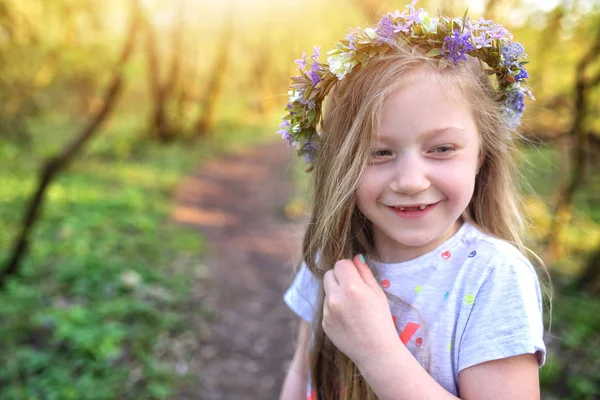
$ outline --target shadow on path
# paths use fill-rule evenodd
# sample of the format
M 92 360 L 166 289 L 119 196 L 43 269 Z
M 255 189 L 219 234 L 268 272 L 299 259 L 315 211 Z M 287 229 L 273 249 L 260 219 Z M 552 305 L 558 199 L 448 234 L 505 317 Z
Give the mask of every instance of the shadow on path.
M 303 225 L 301 221 L 289 221 L 282 211 L 292 191 L 289 166 L 293 152 L 282 142 L 266 145 L 204 165 L 195 175 L 189 177 L 181 184 L 176 196 L 178 205 L 172 216 L 176 221 L 196 228 L 207 237 L 211 249 L 204 261 L 209 271 L 208 280 L 196 286 L 195 298 L 215 312 L 209 320 L 191 317 L 190 328 L 200 333 L 200 346 L 193 370 L 197 384 L 192 384 L 178 395 L 179 399 L 225 400 L 250 399 L 277 399 L 288 364 L 292 357 L 295 338 L 295 316 L 282 300 L 282 296 L 293 277 L 292 258 L 299 254 Z

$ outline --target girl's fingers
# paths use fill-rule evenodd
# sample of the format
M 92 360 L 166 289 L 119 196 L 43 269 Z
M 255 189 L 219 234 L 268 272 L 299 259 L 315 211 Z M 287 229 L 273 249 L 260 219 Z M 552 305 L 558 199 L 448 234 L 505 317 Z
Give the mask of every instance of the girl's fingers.
M 339 284 L 335 276 L 333 269 L 329 269 L 324 275 L 323 282 L 324 291 L 326 296 L 334 290 Z
M 333 270 L 335 277 L 337 281 L 340 286 L 347 286 L 354 285 L 358 283 L 362 283 L 363 281 L 356 267 L 352 261 L 347 259 L 343 259 L 336 262 Z
M 363 280 L 366 284 L 373 288 L 379 288 L 379 285 L 369 267 L 364 260 L 363 256 L 360 253 L 353 258 L 353 261 L 359 274 Z

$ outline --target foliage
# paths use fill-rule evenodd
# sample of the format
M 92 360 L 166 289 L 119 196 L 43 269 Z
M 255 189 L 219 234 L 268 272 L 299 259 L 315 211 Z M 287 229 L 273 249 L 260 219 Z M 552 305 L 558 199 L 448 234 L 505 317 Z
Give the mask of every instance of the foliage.
M 222 125 L 214 141 L 195 147 L 180 145 L 162 147 L 139 139 L 140 122 L 127 115 L 118 115 L 116 120 L 98 141 L 51 187 L 42 218 L 35 232 L 31 252 L 25 262 L 21 277 L 10 280 L 5 290 L 0 293 L 0 339 L 3 349 L 0 358 L 0 399 L 59 399 L 170 398 L 177 383 L 176 365 L 186 364 L 193 353 L 190 348 L 182 353 L 173 350 L 189 332 L 185 322 L 195 269 L 204 267 L 194 262 L 206 247 L 198 234 L 166 220 L 173 206 L 172 194 L 174 186 L 197 160 L 206 160 L 247 143 L 250 139 L 260 140 L 260 134 L 253 135 L 252 128 Z M 0 261 L 6 258 L 26 201 L 34 186 L 36 169 L 48 152 L 43 139 L 38 146 L 22 146 L 4 139 L 0 144 L 0 225 Z M 47 120 L 36 118 L 28 124 L 33 133 L 54 126 L 56 135 L 61 135 L 74 122 L 49 116 Z M 194 313 L 207 313 L 201 305 Z
M 549 397 L 554 398 L 558 395 L 560 399 L 586 400 L 597 399 L 600 395 L 600 383 L 596 372 L 600 369 L 600 317 L 597 312 L 600 307 L 600 299 L 587 294 L 567 291 L 555 299 L 552 335 L 547 336 L 546 340 L 548 344 L 551 356 L 540 372 L 542 386 Z

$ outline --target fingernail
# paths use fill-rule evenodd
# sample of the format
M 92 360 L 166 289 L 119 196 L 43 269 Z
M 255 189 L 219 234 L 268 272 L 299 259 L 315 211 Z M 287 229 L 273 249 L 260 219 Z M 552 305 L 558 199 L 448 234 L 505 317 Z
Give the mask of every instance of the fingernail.
M 359 257 L 363 263 L 366 263 L 365 256 L 364 258 L 363 254 L 359 254 Z

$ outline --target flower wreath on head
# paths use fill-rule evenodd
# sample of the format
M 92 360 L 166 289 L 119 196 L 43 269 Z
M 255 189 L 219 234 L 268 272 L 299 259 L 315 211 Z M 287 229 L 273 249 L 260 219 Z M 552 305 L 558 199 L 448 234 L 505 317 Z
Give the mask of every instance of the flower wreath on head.
M 438 68 L 443 69 L 451 63 L 457 64 L 468 55 L 475 57 L 487 65 L 486 73 L 497 77 L 497 91 L 503 104 L 503 113 L 510 131 L 517 128 L 524 109 L 524 94 L 534 98 L 525 82 L 529 75 L 524 67 L 526 55 L 521 44 L 512 41 L 513 36 L 502 25 L 490 20 L 471 21 L 466 12 L 463 18 L 448 18 L 440 14 L 438 19 L 431 19 L 423 9 L 414 10 L 418 0 L 414 0 L 401 11 L 385 14 L 376 27 L 368 28 L 352 28 L 342 41 L 337 42 L 336 48 L 328 52 L 327 63 L 319 61 L 321 49 L 315 45 L 313 54 L 308 58 L 304 52 L 301 59 L 296 60 L 300 74 L 291 78 L 292 82 L 285 116 L 278 132 L 308 163 L 312 163 L 318 148 L 320 132 L 317 127 L 321 118 L 322 106 L 325 97 L 336 82 L 341 80 L 358 65 L 364 67 L 372 57 L 382 56 L 394 46 L 401 46 L 406 43 L 422 44 L 432 49 L 425 55 L 439 60 Z

